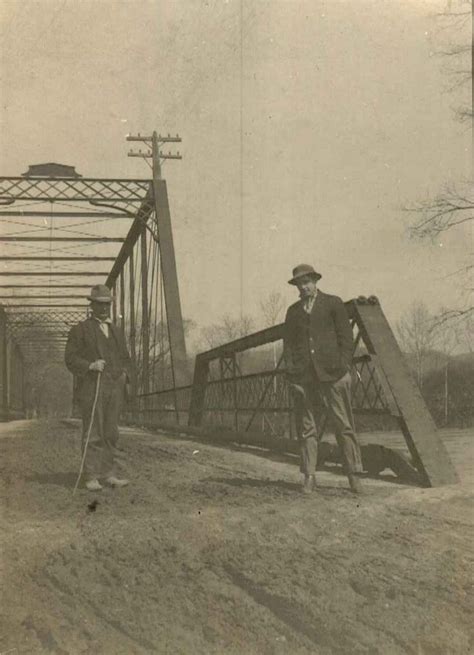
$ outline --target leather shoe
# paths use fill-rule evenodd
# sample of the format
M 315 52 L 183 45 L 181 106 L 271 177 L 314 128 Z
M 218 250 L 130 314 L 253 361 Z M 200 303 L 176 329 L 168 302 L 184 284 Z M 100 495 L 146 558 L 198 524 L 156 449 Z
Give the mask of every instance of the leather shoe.
M 360 481 L 355 475 L 349 473 L 348 478 L 350 486 L 352 492 L 356 494 L 362 494 L 363 492 L 363 487 Z
M 86 488 L 90 491 L 99 491 L 103 489 L 102 485 L 100 483 L 97 479 L 92 479 L 94 480 L 90 480 L 85 483 Z
M 302 489 L 303 493 L 307 494 L 311 493 L 314 489 L 316 485 L 315 482 L 315 476 L 313 475 L 305 475 L 305 477 Z
M 111 476 L 106 479 L 107 484 L 108 484 L 113 487 L 124 487 L 128 485 L 129 484 L 129 480 L 116 478 L 115 476 Z

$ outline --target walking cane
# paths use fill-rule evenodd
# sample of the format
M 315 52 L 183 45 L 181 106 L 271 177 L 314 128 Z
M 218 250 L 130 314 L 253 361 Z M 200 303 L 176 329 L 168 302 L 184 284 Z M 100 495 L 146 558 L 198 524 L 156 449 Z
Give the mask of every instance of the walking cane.
M 101 371 L 98 371 L 95 390 L 95 394 L 92 409 L 88 430 L 84 447 L 82 459 L 78 477 L 73 491 L 73 495 L 75 495 L 77 489 L 82 475 L 90 436 L 95 414 L 99 391 L 101 378 Z

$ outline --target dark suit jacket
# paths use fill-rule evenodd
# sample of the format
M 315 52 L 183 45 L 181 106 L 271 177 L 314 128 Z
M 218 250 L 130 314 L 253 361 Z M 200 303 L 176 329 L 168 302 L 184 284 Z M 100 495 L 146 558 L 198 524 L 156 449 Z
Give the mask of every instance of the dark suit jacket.
M 93 377 L 93 372 L 89 371 L 89 364 L 98 359 L 105 359 L 105 354 L 101 348 L 100 329 L 99 322 L 91 317 L 79 323 L 72 328 L 69 333 L 65 353 L 65 362 L 68 369 L 76 376 L 83 381 L 89 377 Z M 115 339 L 118 348 L 120 364 L 124 372 L 126 372 L 128 380 L 132 381 L 132 365 L 126 345 L 121 332 L 114 324 L 108 324 L 111 332 L 110 338 Z
M 318 291 L 310 316 L 306 313 L 301 300 L 289 307 L 285 320 L 284 339 L 284 350 L 288 376 L 289 380 L 296 383 L 305 379 L 313 368 L 321 382 L 337 381 L 348 371 L 352 361 L 353 343 L 352 330 L 343 301 L 338 297 Z

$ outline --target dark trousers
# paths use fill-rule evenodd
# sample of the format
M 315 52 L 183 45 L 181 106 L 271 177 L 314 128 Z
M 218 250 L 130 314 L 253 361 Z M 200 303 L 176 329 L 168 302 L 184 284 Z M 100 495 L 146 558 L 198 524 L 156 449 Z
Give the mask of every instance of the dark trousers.
M 106 478 L 115 474 L 115 460 L 114 453 L 119 437 L 118 425 L 124 394 L 124 375 L 115 380 L 103 374 L 101 380 L 94 418 L 89 439 L 84 467 L 84 473 L 86 480 Z M 95 393 L 96 374 L 86 379 L 81 390 L 81 410 L 83 426 L 82 435 L 82 448 L 84 448 L 92 412 Z
M 351 404 L 351 375 L 348 373 L 335 382 L 320 382 L 315 373 L 312 372 L 296 384 L 291 384 L 295 405 L 296 424 L 301 447 L 301 471 L 306 475 L 313 475 L 316 469 L 318 448 L 318 430 L 315 418 L 317 414 L 318 404 L 320 409 L 323 405 L 334 425 L 336 440 L 341 450 L 344 469 L 347 474 L 362 471 L 361 454 L 355 431 L 353 414 Z

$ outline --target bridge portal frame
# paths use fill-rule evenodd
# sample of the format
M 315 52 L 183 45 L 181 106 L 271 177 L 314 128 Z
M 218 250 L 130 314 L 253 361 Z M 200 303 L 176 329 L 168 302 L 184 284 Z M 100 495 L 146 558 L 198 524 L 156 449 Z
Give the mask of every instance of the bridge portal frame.
M 117 304 L 120 303 L 120 324 L 124 330 L 127 322 L 132 324 L 132 333 L 135 338 L 134 275 L 133 267 L 134 251 L 140 238 L 145 245 L 151 234 L 159 248 L 160 256 L 154 264 L 159 265 L 164 293 L 171 365 L 175 385 L 188 383 L 187 358 L 170 212 L 166 182 L 161 177 L 161 168 L 154 166 L 152 179 L 95 178 L 42 176 L 0 177 L 0 217 L 37 217 L 51 214 L 37 210 L 36 203 L 48 202 L 55 207 L 54 216 L 66 219 L 87 217 L 128 218 L 133 220 L 125 238 L 118 238 L 113 235 L 99 239 L 75 237 L 71 240 L 85 243 L 114 241 L 123 244 L 109 271 L 72 271 L 68 270 L 38 271 L 25 269 L 20 271 L 0 270 L 0 282 L 3 275 L 20 277 L 19 284 L 0 284 L 5 289 L 22 288 L 34 291 L 28 295 L 28 300 L 41 299 L 34 290 L 42 288 L 85 289 L 98 282 L 97 278 L 103 277 L 105 283 L 114 292 L 119 291 L 113 314 L 117 316 Z M 4 344 L 0 348 L 0 384 L 2 388 L 2 416 L 9 416 L 9 395 L 8 348 L 21 348 L 21 341 L 27 331 L 21 330 L 16 307 L 24 312 L 24 320 L 28 322 L 29 306 L 34 314 L 38 309 L 59 309 L 60 305 L 30 304 L 21 299 L 21 304 L 6 305 L 0 321 L 0 338 Z M 30 284 L 21 278 L 40 276 L 69 277 L 72 283 L 56 280 L 58 284 Z M 142 314 L 141 329 L 144 334 L 149 330 L 148 318 L 152 312 L 146 291 L 141 296 Z M 138 258 L 142 274 L 136 276 L 148 289 L 148 275 L 159 275 L 150 266 L 146 256 Z M 63 210 L 59 203 L 87 203 L 92 206 L 93 212 Z M 146 347 L 141 354 L 140 367 L 148 371 L 150 354 Z M 125 269 L 128 262 L 130 270 L 127 298 L 125 298 Z M 47 241 L 47 238 L 19 236 L 19 241 Z M 9 330 L 9 315 L 15 315 L 15 334 Z M 74 313 L 73 305 L 64 302 L 63 311 Z M 137 366 L 137 351 L 133 342 L 131 352 Z M 15 261 L 33 261 L 31 257 L 15 257 Z M 59 261 L 59 257 L 40 257 L 44 261 Z M 15 237 L 4 236 L 4 241 L 17 241 Z M 63 336 L 64 324 L 60 322 L 58 329 Z M 21 201 L 28 201 L 28 206 L 15 204 Z M 94 258 L 95 261 L 103 261 L 107 258 Z M 91 261 L 92 257 L 85 257 L 80 259 Z M 70 240 L 64 237 L 51 240 Z

